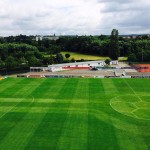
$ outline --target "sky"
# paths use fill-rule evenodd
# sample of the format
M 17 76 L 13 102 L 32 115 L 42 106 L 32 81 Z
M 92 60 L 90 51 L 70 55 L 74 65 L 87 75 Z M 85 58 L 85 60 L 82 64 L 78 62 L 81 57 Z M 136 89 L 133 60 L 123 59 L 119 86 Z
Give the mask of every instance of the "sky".
M 0 0 L 0 36 L 6 36 L 23 34 L 24 35 L 54 35 L 52 34 L 61 35 L 102 35 L 110 34 L 113 28 L 118 29 L 119 34 L 150 34 L 150 15 L 149 11 L 150 7 L 150 0 Z

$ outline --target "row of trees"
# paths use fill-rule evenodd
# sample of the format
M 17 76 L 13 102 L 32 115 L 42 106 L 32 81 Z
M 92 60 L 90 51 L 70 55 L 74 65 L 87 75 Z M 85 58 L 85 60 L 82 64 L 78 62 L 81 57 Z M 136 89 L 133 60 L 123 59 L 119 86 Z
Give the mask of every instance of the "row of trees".
M 97 36 L 64 36 L 60 37 L 57 41 L 54 41 L 46 39 L 35 41 L 35 36 L 27 36 L 23 35 L 0 38 L 0 67 L 1 69 L 5 68 L 9 69 L 20 68 L 25 68 L 31 66 L 44 66 L 50 64 L 59 63 L 63 63 L 64 59 L 62 56 L 61 51 L 80 52 L 80 53 L 91 54 L 102 56 L 108 56 L 115 61 L 120 56 L 127 56 L 129 61 L 150 62 L 150 38 L 147 36 L 140 36 L 136 38 L 122 38 L 119 34 L 117 29 L 113 29 L 110 36 L 103 36 L 105 35 Z M 70 58 L 67 55 L 66 58 Z
M 26 44 L 22 44 L 6 43 L 2 43 L 4 44 L 0 44 L 0 68 L 7 68 L 8 70 L 13 69 L 11 70 L 18 68 L 26 68 L 30 66 L 36 66 L 41 65 L 42 56 L 37 47 L 30 45 Z
M 133 38 L 127 39 L 129 38 L 123 38 L 120 36 L 119 35 L 118 30 L 114 29 L 113 29 L 111 33 L 111 36 L 103 36 L 105 35 L 98 36 L 94 36 L 66 37 L 61 37 L 57 42 L 57 43 L 61 48 L 61 50 L 67 51 L 78 52 L 88 54 L 93 54 L 103 56 L 108 56 L 112 59 L 115 60 L 119 58 L 117 57 L 124 57 L 122 56 L 128 57 L 129 55 L 131 59 L 128 60 L 132 61 L 145 62 L 150 62 L 150 38 L 147 36 L 137 36 L 137 38 Z
M 56 55 L 52 55 L 52 52 L 48 57 L 44 57 L 44 55 L 40 52 L 36 46 L 34 46 L 27 44 L 6 43 L 5 43 L 1 44 L 0 45 L 0 70 L 8 70 L 25 69 L 30 67 L 31 66 L 46 66 L 49 64 L 59 63 L 63 63 L 64 61 L 64 59 L 61 53 L 57 53 Z M 67 54 L 65 56 L 67 60 L 70 56 L 70 54 Z

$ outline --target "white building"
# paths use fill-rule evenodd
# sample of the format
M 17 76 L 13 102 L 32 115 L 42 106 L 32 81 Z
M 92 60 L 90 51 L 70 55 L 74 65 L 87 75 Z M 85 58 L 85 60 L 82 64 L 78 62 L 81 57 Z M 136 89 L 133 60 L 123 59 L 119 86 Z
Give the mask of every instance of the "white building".
M 42 39 L 42 36 L 36 36 L 36 41 L 42 41 L 43 37 Z
M 69 63 L 59 64 L 49 65 L 48 67 L 50 72 L 51 71 L 53 72 L 58 71 L 64 70 L 75 69 L 88 69 L 92 67 L 98 66 L 99 67 L 104 67 L 105 63 L 104 61 L 87 61 L 85 62 L 81 62 Z
M 59 36 L 43 36 L 43 39 L 47 39 L 56 41 L 57 40 L 59 39 Z
M 54 40 L 55 41 L 59 39 L 59 36 L 41 36 L 39 35 L 35 37 L 36 39 L 36 41 L 42 41 L 43 39 Z
M 105 61 L 101 60 L 99 61 L 92 61 L 80 62 L 70 63 L 56 64 L 50 65 L 47 67 L 30 67 L 30 71 L 33 72 L 46 71 L 55 72 L 64 70 L 79 69 L 84 69 L 99 68 L 97 67 L 101 68 L 105 66 L 105 64 L 106 66 Z M 118 65 L 118 61 L 111 61 L 110 64 L 113 65 Z
M 112 60 L 110 63 L 110 65 L 118 65 L 118 60 Z

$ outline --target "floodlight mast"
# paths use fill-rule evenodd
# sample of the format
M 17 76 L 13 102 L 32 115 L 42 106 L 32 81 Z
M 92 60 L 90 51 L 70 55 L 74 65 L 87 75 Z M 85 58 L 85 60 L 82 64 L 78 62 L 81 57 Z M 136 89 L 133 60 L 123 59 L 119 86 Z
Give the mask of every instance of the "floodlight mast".
M 142 63 L 143 61 L 143 48 L 142 50 Z

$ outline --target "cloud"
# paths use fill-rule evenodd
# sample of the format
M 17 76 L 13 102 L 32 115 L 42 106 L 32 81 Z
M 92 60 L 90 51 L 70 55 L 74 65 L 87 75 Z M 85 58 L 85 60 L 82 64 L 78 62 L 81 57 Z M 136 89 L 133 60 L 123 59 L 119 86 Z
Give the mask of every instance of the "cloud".
M 138 0 L 138 2 L 135 0 L 127 0 L 123 1 L 117 0 L 4 0 L 0 2 L 0 35 L 7 35 L 28 34 L 26 35 L 33 34 L 42 34 L 40 35 L 49 34 L 77 34 L 81 35 L 84 34 L 93 35 L 106 34 L 110 34 L 112 28 L 117 28 L 121 34 L 136 33 L 150 33 L 149 24 L 150 26 L 150 19 L 149 10 L 150 4 L 149 0 Z
M 102 11 L 102 12 L 104 15 L 103 22 L 107 22 L 107 28 L 111 27 L 112 26 L 119 29 L 120 30 L 122 34 L 129 34 L 133 33 L 137 34 L 144 33 L 150 33 L 150 30 L 148 26 L 150 25 L 150 17 L 149 13 L 150 1 L 148 0 L 138 0 L 138 2 L 134 0 L 130 0 L 122 2 L 122 4 L 119 0 L 115 0 L 110 2 L 105 1 L 105 6 Z

